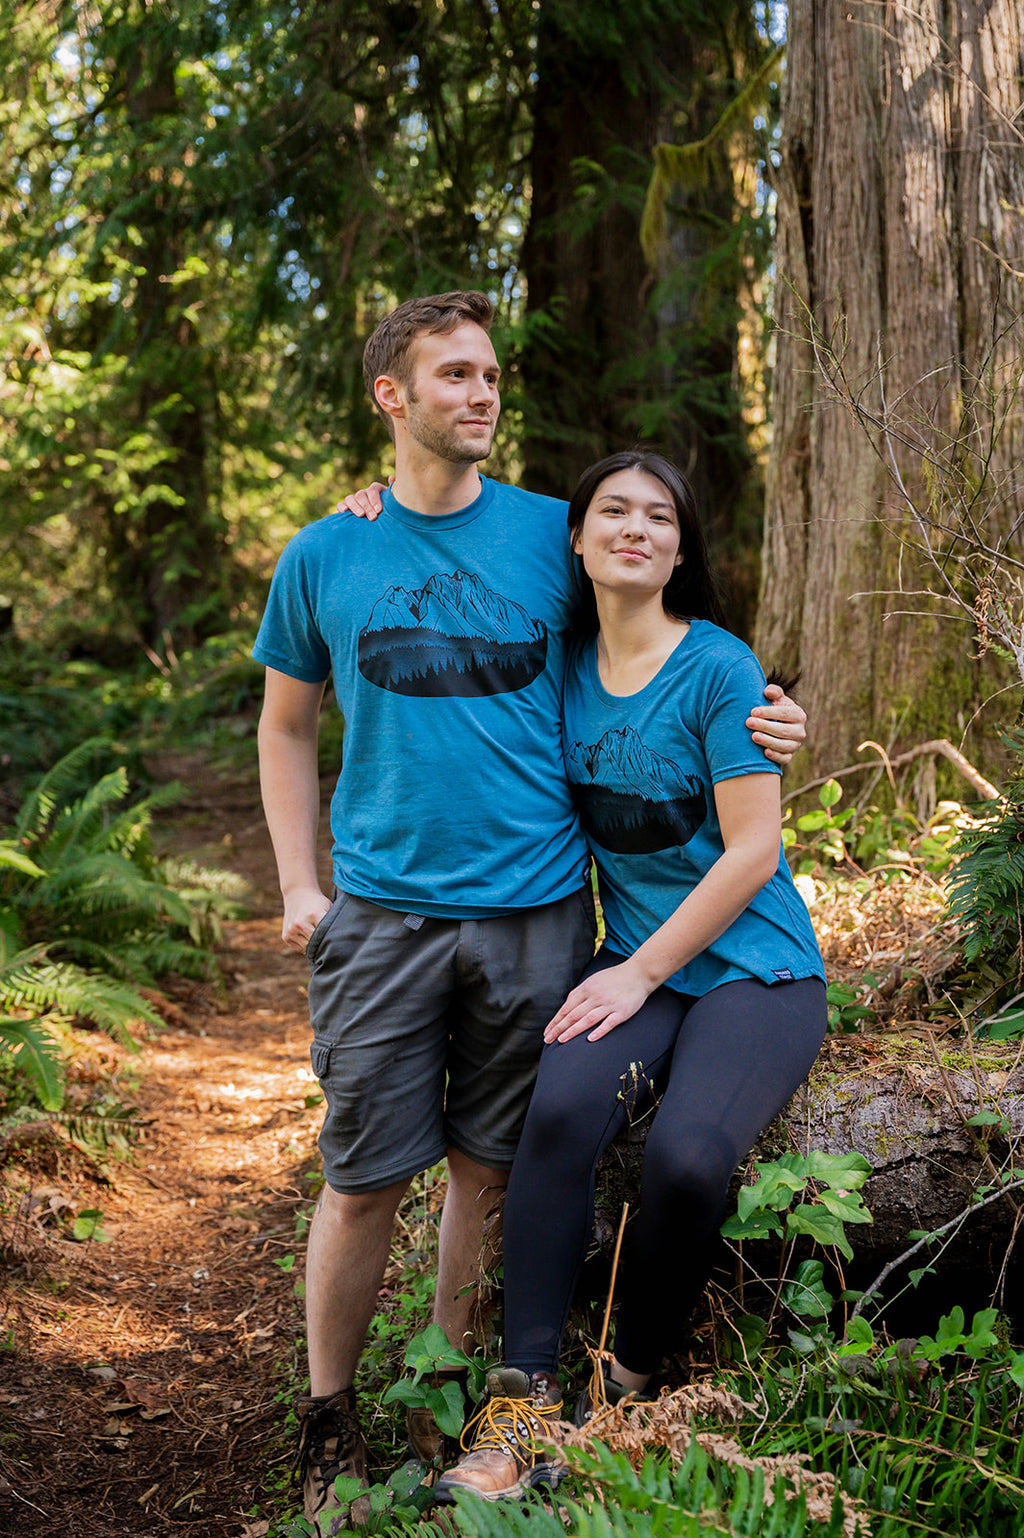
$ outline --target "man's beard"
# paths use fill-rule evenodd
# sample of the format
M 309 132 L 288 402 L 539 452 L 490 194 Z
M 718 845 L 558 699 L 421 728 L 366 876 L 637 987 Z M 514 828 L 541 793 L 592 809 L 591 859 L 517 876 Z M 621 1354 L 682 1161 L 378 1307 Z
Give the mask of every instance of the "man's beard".
M 417 411 L 418 399 L 410 392 L 408 399 L 410 409 L 406 419 L 411 438 L 441 459 L 454 464 L 470 464 L 485 460 L 491 451 L 494 432 L 493 425 L 487 438 L 474 445 L 459 437 L 454 430 L 439 428 Z

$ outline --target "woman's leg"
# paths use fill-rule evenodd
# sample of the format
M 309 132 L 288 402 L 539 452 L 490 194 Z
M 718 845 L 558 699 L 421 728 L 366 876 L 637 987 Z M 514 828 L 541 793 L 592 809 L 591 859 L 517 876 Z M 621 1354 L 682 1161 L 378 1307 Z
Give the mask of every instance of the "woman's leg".
M 677 1035 L 668 1078 L 646 1141 L 639 1213 L 624 1258 L 614 1357 L 632 1374 L 649 1375 L 680 1342 L 693 1307 L 707 1280 L 730 1178 L 763 1129 L 784 1106 L 806 1076 L 820 1048 L 828 1022 L 824 983 L 815 978 L 770 986 L 752 980 L 726 984 L 693 1003 Z
M 651 995 L 639 1012 L 597 1043 L 582 1036 L 546 1047 L 508 1187 L 503 1226 L 506 1364 L 529 1373 L 555 1370 L 574 1287 L 593 1231 L 594 1169 L 600 1153 L 618 1132 L 652 1103 L 651 1083 L 664 1074 L 689 1000 L 663 987 Z M 617 964 L 623 959 L 603 950 L 588 970 Z

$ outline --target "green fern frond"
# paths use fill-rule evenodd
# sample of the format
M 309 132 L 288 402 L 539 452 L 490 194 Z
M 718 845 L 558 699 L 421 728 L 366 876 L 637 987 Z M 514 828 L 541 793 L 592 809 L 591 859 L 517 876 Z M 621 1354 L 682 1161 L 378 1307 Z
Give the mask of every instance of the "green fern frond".
M 120 930 L 130 932 L 133 928 L 169 923 L 189 932 L 194 918 L 194 912 L 182 896 L 164 883 L 148 876 L 118 854 L 106 852 L 87 856 L 63 865 L 34 888 L 30 894 L 33 906 L 46 913 L 50 920 L 83 928 L 96 923 L 103 927 L 116 923 Z
M 110 744 L 106 738 L 94 737 L 84 741 L 58 761 L 27 797 L 14 824 L 15 835 L 20 838 L 38 836 L 49 820 L 55 807 L 65 801 L 78 785 L 83 769 L 100 750 L 109 751 Z
M 992 815 L 961 834 L 951 851 L 955 859 L 946 881 L 947 913 L 959 922 L 965 960 L 972 966 L 983 960 L 1006 975 L 1006 994 L 1016 990 L 1024 976 L 1024 775 L 1019 767 Z
M 20 874 L 35 878 L 45 875 L 43 871 L 25 852 L 23 846 L 14 841 L 8 840 L 0 840 L 0 868 L 6 868 L 16 871 Z
M 58 1110 L 63 1100 L 63 1087 L 58 1044 L 50 1034 L 40 1027 L 42 1023 L 38 1017 L 28 1020 L 6 1015 L 0 1017 L 0 1049 L 12 1052 L 17 1064 L 26 1074 L 32 1083 L 40 1103 L 46 1110 Z
M 67 858 L 81 845 L 88 850 L 98 842 L 100 848 L 105 846 L 110 807 L 121 801 L 129 793 L 126 769 L 122 766 L 105 775 L 78 800 L 63 805 L 51 813 L 51 820 L 46 830 L 40 834 L 37 847 L 39 860 L 49 867 Z
M 22 1009 L 36 1013 L 52 1010 L 67 1016 L 84 1019 L 115 1035 L 127 1045 L 135 1046 L 129 1027 L 141 1020 L 157 1026 L 162 1023 L 159 1014 L 135 988 L 111 978 L 90 972 L 69 962 L 46 962 L 5 971 L 0 977 L 0 1007 L 7 1009 Z
M 701 139 L 684 145 L 661 143 L 654 146 L 654 169 L 648 187 L 641 221 L 640 238 L 646 260 L 651 267 L 656 267 L 667 243 L 666 205 L 669 192 L 676 188 L 693 192 L 708 183 L 713 152 L 741 119 L 751 116 L 763 103 L 766 89 L 777 77 L 785 49 L 784 43 L 773 50 L 763 64 L 726 108 L 710 132 Z

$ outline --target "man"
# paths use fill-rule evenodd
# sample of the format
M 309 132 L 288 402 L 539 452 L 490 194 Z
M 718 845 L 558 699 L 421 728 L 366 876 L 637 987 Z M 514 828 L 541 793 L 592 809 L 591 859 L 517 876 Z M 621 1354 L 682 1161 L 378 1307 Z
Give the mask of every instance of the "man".
M 366 345 L 364 370 L 369 391 L 395 440 L 396 476 L 377 523 L 343 513 L 307 527 L 289 544 L 280 561 L 253 655 L 268 666 L 259 737 L 262 791 L 284 899 L 283 940 L 309 957 L 313 1064 L 328 1105 L 320 1140 L 327 1180 L 311 1225 L 306 1280 L 310 1391 L 298 1404 L 306 1515 L 322 1536 L 341 1530 L 348 1515 L 332 1493 L 338 1473 L 366 1481 L 366 1449 L 357 1421 L 353 1380 L 388 1255 L 394 1214 L 413 1176 L 447 1156 L 448 1190 L 441 1222 L 435 1318 L 455 1346 L 467 1341 L 483 1220 L 511 1165 L 547 1024 L 594 949 L 588 858 L 564 778 L 560 745 L 560 687 L 571 592 L 564 503 L 482 479 L 476 467 L 489 453 L 499 412 L 499 368 L 488 333 L 493 311 L 484 294 L 459 292 L 406 302 L 384 320 Z M 332 803 L 334 901 L 321 890 L 315 864 L 318 712 L 329 673 L 346 723 L 344 762 Z M 784 701 L 779 725 L 756 740 L 785 762 L 802 735 L 803 712 Z M 413 1448 L 430 1456 L 436 1435 Z

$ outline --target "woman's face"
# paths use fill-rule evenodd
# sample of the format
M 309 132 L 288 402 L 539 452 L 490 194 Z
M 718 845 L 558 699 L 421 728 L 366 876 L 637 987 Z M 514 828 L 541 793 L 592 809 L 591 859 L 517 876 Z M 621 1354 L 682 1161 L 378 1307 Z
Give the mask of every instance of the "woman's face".
M 683 558 L 680 549 L 680 528 L 672 494 L 658 478 L 637 469 L 624 469 L 602 480 L 586 510 L 583 522 L 573 542 L 573 551 L 582 558 L 585 570 L 596 587 L 641 594 L 660 593 Z

